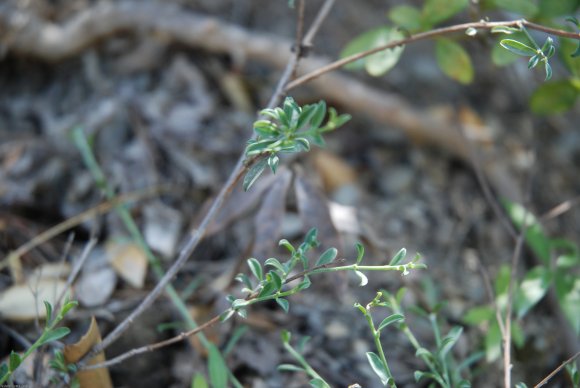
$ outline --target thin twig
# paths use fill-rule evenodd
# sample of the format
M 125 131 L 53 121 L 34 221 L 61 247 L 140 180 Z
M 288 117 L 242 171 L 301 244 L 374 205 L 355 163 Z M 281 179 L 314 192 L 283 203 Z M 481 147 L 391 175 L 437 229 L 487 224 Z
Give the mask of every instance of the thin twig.
M 563 214 L 579 204 L 580 204 L 580 195 L 573 198 L 565 201 L 554 207 L 540 217 L 541 221 L 546 221 L 550 219 L 555 218 Z
M 563 368 L 568 364 L 575 360 L 576 358 L 580 356 L 580 352 L 578 352 L 565 361 L 547 376 L 534 386 L 534 388 L 538 388 L 543 386 L 544 385 L 552 378 Z
M 153 303 L 160 295 L 166 286 L 180 270 L 187 261 L 203 237 L 210 223 L 214 218 L 226 199 L 232 191 L 234 187 L 251 166 L 249 163 L 246 163 L 244 154 L 242 154 L 228 179 L 223 186 L 197 229 L 193 230 L 190 238 L 180 252 L 176 260 L 141 303 L 100 343 L 95 346 L 81 361 L 91 358 L 105 349 L 115 341 L 130 327 L 134 320 L 150 307 Z M 268 105 L 268 108 L 272 108 L 278 105 L 283 95 L 285 87 L 291 76 L 298 62 L 298 53 L 297 51 L 288 64 Z M 81 369 L 87 368 L 87 366 L 80 364 Z
M 407 38 L 396 40 L 384 45 L 352 55 L 331 63 L 296 79 L 287 85 L 286 91 L 308 82 L 327 73 L 338 69 L 348 64 L 378 52 L 415 42 L 434 38 L 440 36 L 463 32 L 469 29 L 476 29 L 489 30 L 495 27 L 503 26 L 506 27 L 519 27 L 524 26 L 536 30 L 567 38 L 580 39 L 580 33 L 574 33 L 562 30 L 545 27 L 525 20 L 517 20 L 513 21 L 485 22 L 485 21 L 465 23 L 446 27 L 439 28 L 409 36 Z

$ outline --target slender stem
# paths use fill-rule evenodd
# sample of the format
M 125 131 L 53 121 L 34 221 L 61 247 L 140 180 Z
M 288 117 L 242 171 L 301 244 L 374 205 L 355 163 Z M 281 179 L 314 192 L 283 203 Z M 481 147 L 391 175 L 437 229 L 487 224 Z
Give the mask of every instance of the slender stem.
M 378 52 L 415 42 L 465 31 L 470 28 L 475 29 L 490 30 L 495 27 L 501 26 L 510 27 L 520 27 L 524 26 L 536 30 L 563 37 L 580 40 L 580 33 L 575 33 L 543 26 L 523 20 L 516 20 L 514 21 L 484 22 L 486 21 L 466 23 L 445 27 L 435 29 L 413 35 L 403 39 L 393 41 L 387 44 L 343 58 L 304 75 L 290 82 L 286 87 L 287 91 L 306 83 L 327 73 L 338 69 L 348 64 Z
M 294 349 L 288 342 L 284 342 L 283 345 L 286 350 L 296 359 L 305 370 L 308 375 L 313 378 L 318 379 L 324 382 L 324 387 L 329 387 L 325 380 L 311 367 L 301 354 Z
M 572 362 L 578 357 L 580 356 L 580 352 L 578 352 L 561 364 L 553 371 L 547 376 L 534 386 L 534 388 L 538 388 L 543 386 L 563 368 L 568 364 Z

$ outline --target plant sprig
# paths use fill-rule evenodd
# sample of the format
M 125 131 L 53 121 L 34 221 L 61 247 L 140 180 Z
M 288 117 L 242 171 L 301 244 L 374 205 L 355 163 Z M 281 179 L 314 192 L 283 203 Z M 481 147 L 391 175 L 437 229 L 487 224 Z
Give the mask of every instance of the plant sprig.
M 289 303 L 286 298 L 310 287 L 311 283 L 310 276 L 319 273 L 342 271 L 352 271 L 359 279 L 359 286 L 365 286 L 369 280 L 363 272 L 370 271 L 399 271 L 406 275 L 413 269 L 423 269 L 427 268 L 425 264 L 418 262 L 421 256 L 417 255 L 412 261 L 402 264 L 406 254 L 406 249 L 401 249 L 391 261 L 389 265 L 361 265 L 364 255 L 364 247 L 357 243 L 356 248 L 358 253 L 355 264 L 343 265 L 344 259 L 337 259 L 338 252 L 336 248 L 329 248 L 319 256 L 315 263 L 311 265 L 307 253 L 313 248 L 319 246 L 316 229 L 311 229 L 307 234 L 303 242 L 296 248 L 287 239 L 280 240 L 279 244 L 287 249 L 291 255 L 290 259 L 283 263 L 275 258 L 270 258 L 265 261 L 264 266 L 254 257 L 246 260 L 253 278 L 243 273 L 238 274 L 236 279 L 244 285 L 242 292 L 246 294 L 245 298 L 237 298 L 232 295 L 227 296 L 232 307 L 222 314 L 222 321 L 228 319 L 236 313 L 243 318 L 247 317 L 247 306 L 273 299 L 287 313 L 289 309 Z M 297 285 L 287 288 L 289 283 L 300 278 L 303 280 Z M 295 274 L 298 264 L 302 266 L 303 272 Z
M 251 167 L 244 177 L 243 188 L 247 191 L 260 176 L 267 166 L 275 174 L 280 160 L 278 153 L 296 153 L 309 151 L 311 142 L 320 147 L 326 146 L 323 137 L 323 133 L 331 131 L 341 126 L 352 117 L 347 114 L 338 115 L 334 108 L 328 108 L 328 119 L 325 125 L 322 125 L 327 113 L 326 103 L 322 101 L 300 107 L 292 97 L 286 97 L 282 107 L 264 109 L 259 113 L 267 118 L 254 121 L 253 130 L 258 135 L 256 139 L 249 140 L 245 152 L 246 157 L 264 156 Z
M 52 304 L 46 301 L 44 301 L 46 312 L 46 323 L 42 333 L 38 339 L 21 355 L 13 351 L 10 353 L 8 363 L 3 363 L 0 367 L 0 384 L 4 384 L 13 374 L 26 358 L 30 356 L 35 350 L 44 345 L 51 342 L 56 341 L 64 337 L 70 333 L 70 329 L 66 327 L 56 327 L 70 310 L 78 305 L 78 301 L 71 301 L 67 298 L 64 302 L 63 306 L 55 317 Z
M 525 27 L 521 24 L 518 28 L 503 26 L 495 27 L 492 29 L 492 33 L 497 33 L 512 34 L 518 32 L 523 32 L 527 38 L 529 44 L 513 39 L 503 39 L 499 42 L 501 46 L 514 54 L 521 56 L 530 57 L 528 61 L 528 68 L 531 69 L 536 67 L 539 63 L 543 63 L 546 76 L 545 77 L 545 81 L 549 80 L 552 76 L 552 68 L 549 61 L 555 53 L 555 46 L 551 37 L 547 37 L 541 48 Z

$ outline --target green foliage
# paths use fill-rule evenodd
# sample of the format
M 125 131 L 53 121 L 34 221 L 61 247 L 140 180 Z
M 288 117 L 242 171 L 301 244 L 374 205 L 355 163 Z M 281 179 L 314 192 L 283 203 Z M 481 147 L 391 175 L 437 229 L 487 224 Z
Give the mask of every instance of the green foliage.
M 514 285 L 513 311 L 517 321 L 512 322 L 512 337 L 515 345 L 521 347 L 525 341 L 525 337 L 519 323 L 529 312 L 536 305 L 543 299 L 550 287 L 554 287 L 561 308 L 576 333 L 580 334 L 580 279 L 577 274 L 580 269 L 580 255 L 578 246 L 571 241 L 559 239 L 553 239 L 547 236 L 537 218 L 519 204 L 505 201 L 504 205 L 512 221 L 520 231 L 525 226 L 525 241 L 529 247 L 541 261 L 541 264 L 527 271 L 522 280 Z M 488 361 L 496 360 L 501 354 L 502 339 L 501 334 L 494 311 L 491 307 L 483 307 L 471 308 L 463 318 L 466 323 L 474 325 L 483 325 L 488 327 L 484 342 Z M 512 276 L 508 265 L 502 265 L 496 277 L 495 284 L 496 304 L 500 311 L 500 316 L 504 319 L 507 306 L 509 283 Z
M 547 82 L 536 89 L 532 95 L 530 101 L 531 110 L 538 115 L 549 115 L 562 113 L 572 108 L 575 104 L 580 94 L 580 81 L 573 79 L 558 80 L 560 81 Z
M 244 319 L 247 315 L 247 306 L 273 299 L 285 312 L 289 311 L 290 305 L 286 298 L 310 287 L 311 283 L 310 276 L 318 273 L 344 271 L 353 272 L 359 279 L 359 283 L 362 287 L 367 284 L 368 280 L 364 272 L 369 271 L 400 271 L 404 275 L 408 274 L 411 269 L 426 269 L 425 265 L 419 262 L 421 256 L 418 255 L 412 260 L 402 264 L 407 251 L 403 249 L 397 253 L 391 262 L 396 264 L 368 266 L 361 264 L 364 254 L 364 249 L 361 244 L 356 245 L 357 253 L 356 264 L 343 265 L 336 259 L 338 252 L 335 248 L 329 248 L 316 259 L 313 266 L 308 256 L 309 251 L 319 245 L 316 229 L 312 229 L 306 235 L 304 241 L 297 248 L 285 239 L 280 240 L 279 245 L 285 247 L 291 255 L 287 261 L 283 262 L 275 258 L 270 258 L 265 261 L 263 266 L 256 258 L 248 258 L 247 262 L 252 277 L 242 273 L 238 274 L 235 279 L 244 285 L 241 292 L 245 294 L 245 298 L 236 298 L 231 295 L 227 297 L 232 307 L 221 315 L 222 321 L 227 320 L 236 313 Z M 297 266 L 302 268 L 302 281 L 294 287 L 287 287 L 291 272 L 297 270 Z
M 468 84 L 472 82 L 474 75 L 474 71 L 472 63 L 468 53 L 458 44 L 451 40 L 442 38 L 436 40 L 436 56 L 437 62 L 442 71 L 449 77 L 463 84 Z
M 503 39 L 500 41 L 500 45 L 507 50 L 516 55 L 527 57 L 529 57 L 528 64 L 528 68 L 531 69 L 542 63 L 545 71 L 545 81 L 549 80 L 552 76 L 552 69 L 549 63 L 549 59 L 553 57 L 556 50 L 552 38 L 548 36 L 541 48 L 540 48 L 533 37 L 529 34 L 526 28 L 522 25 L 519 30 L 524 33 L 526 36 L 529 43 L 525 43 L 520 40 L 512 39 Z M 495 28 L 491 32 L 510 34 L 519 31 L 516 29 L 503 27 Z
M 341 57 L 346 57 L 382 46 L 394 41 L 401 40 L 406 36 L 395 28 L 384 26 L 367 31 L 351 41 L 344 49 L 341 53 Z M 403 52 L 405 46 L 401 46 L 381 51 L 349 64 L 344 67 L 351 70 L 365 69 L 371 76 L 380 76 L 385 74 L 395 66 Z
M 64 303 L 58 314 L 54 316 L 53 306 L 49 302 L 44 301 L 46 312 L 46 319 L 45 326 L 41 335 L 32 345 L 32 346 L 21 355 L 13 351 L 10 353 L 8 363 L 3 363 L 0 367 L 0 384 L 4 384 L 12 375 L 17 368 L 21 365 L 23 361 L 33 353 L 38 348 L 51 342 L 57 341 L 70 333 L 70 329 L 63 327 L 56 327 L 64 318 L 64 317 L 70 310 L 79 304 L 75 301 L 71 301 L 66 298 Z
M 288 352 L 300 365 L 284 364 L 278 366 L 278 370 L 292 372 L 302 372 L 307 374 L 311 379 L 309 382 L 310 386 L 314 388 L 330 388 L 330 385 L 314 370 L 303 356 L 304 347 L 309 339 L 309 337 L 303 337 L 301 341 L 300 340 L 296 350 L 290 343 L 291 337 L 291 333 L 283 329 L 281 336 L 282 342 L 284 347 Z
M 246 157 L 263 157 L 250 167 L 244 178 L 243 186 L 246 191 L 251 187 L 268 166 L 275 174 L 279 161 L 278 153 L 298 153 L 310 150 L 310 142 L 320 147 L 326 146 L 322 134 L 338 128 L 351 119 L 347 114 L 338 115 L 334 107 L 328 110 L 328 119 L 326 124 L 322 125 L 327 112 L 325 101 L 301 107 L 296 103 L 292 97 L 287 97 L 282 108 L 264 109 L 259 113 L 268 118 L 255 121 L 253 128 L 258 137 L 254 140 L 250 140 L 245 150 Z
M 395 325 L 403 332 L 416 351 L 416 356 L 422 359 L 428 367 L 428 371 L 416 371 L 414 375 L 416 382 L 423 380 L 430 380 L 438 386 L 443 387 L 470 387 L 469 382 L 461 377 L 462 371 L 481 356 L 476 355 L 470 358 L 462 365 L 456 363 L 450 352 L 461 335 L 463 328 L 458 326 L 452 328 L 445 336 L 441 335 L 440 325 L 435 312 L 429 313 L 415 306 L 414 310 L 430 321 L 436 344 L 436 349 L 431 351 L 421 345 L 407 324 L 401 303 L 405 290 L 401 289 L 395 297 L 385 291 L 378 292 L 375 298 L 365 306 L 356 302 L 355 307 L 364 315 L 374 340 L 377 352 L 367 352 L 367 358 L 371 367 L 384 386 L 395 386 L 394 378 L 390 371 L 383 347 L 380 341 L 381 334 L 388 326 Z M 382 320 L 378 327 L 374 324 L 371 310 L 377 307 L 389 308 L 393 313 Z

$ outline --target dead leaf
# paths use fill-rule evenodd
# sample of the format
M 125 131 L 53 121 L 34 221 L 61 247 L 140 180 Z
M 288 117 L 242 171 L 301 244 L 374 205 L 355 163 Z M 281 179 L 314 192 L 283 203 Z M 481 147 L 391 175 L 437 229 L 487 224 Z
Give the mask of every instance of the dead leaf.
M 112 242 L 107 244 L 106 248 L 110 264 L 120 276 L 132 286 L 138 289 L 142 288 L 144 284 L 148 265 L 148 261 L 145 252 L 137 245 L 133 243 L 118 243 Z
M 31 281 L 26 284 L 15 285 L 9 288 L 0 294 L 0 316 L 5 319 L 9 320 L 28 321 L 36 319 L 37 317 L 42 319 L 46 317 L 46 313 L 43 301 L 46 301 L 54 305 L 57 299 L 65 289 L 66 285 L 65 281 L 58 279 L 41 279 L 35 282 Z
M 292 173 L 287 169 L 280 169 L 277 174 L 277 178 L 273 183 L 261 202 L 261 206 L 254 219 L 255 231 L 255 240 L 253 250 L 254 257 L 261 259 L 272 253 L 272 250 L 280 238 L 280 233 L 286 206 L 286 196 L 292 177 Z
M 93 315 L 89 328 L 86 333 L 77 343 L 65 346 L 63 354 L 67 363 L 77 363 L 82 357 L 86 355 L 93 346 L 101 342 L 101 335 L 96 320 Z M 98 368 L 100 369 L 78 371 L 77 375 L 81 388 L 104 388 L 113 387 L 109 372 L 107 368 Z M 106 361 L 104 352 L 101 352 L 88 361 L 88 365 L 92 365 Z

